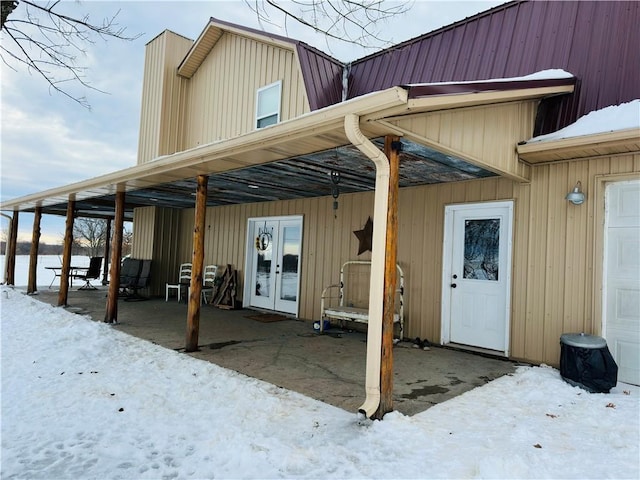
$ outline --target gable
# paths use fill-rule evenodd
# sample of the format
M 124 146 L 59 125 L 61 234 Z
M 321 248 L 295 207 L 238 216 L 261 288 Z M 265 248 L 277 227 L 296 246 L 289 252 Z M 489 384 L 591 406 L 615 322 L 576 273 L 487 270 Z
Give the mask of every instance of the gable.
M 255 130 L 256 100 L 257 89 L 276 82 L 282 82 L 282 92 L 280 110 L 280 120 L 285 121 L 310 111 L 308 98 L 303 83 L 296 51 L 291 45 L 264 41 L 255 37 L 223 30 L 188 81 L 184 113 L 185 120 L 183 149 L 237 136 Z M 193 58 L 193 53 L 187 55 L 186 59 Z

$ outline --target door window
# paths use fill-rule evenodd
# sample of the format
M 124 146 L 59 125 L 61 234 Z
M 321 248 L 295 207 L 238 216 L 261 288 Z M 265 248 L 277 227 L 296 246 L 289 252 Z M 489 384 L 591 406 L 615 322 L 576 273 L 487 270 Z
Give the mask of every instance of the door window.
M 465 227 L 464 250 L 464 269 L 463 278 L 470 279 L 497 281 L 499 273 L 500 220 L 501 219 L 483 219 L 481 220 L 465 220 Z

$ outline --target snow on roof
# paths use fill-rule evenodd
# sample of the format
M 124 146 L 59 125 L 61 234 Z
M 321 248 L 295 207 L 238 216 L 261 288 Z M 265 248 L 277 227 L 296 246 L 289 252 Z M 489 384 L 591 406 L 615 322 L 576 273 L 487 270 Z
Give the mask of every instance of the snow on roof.
M 640 99 L 618 105 L 606 107 L 600 110 L 593 111 L 580 118 L 574 123 L 564 128 L 552 133 L 535 137 L 527 141 L 528 144 L 537 142 L 552 141 L 582 136 L 612 132 L 636 128 L 640 128 Z
M 574 77 L 572 74 L 561 69 L 550 69 L 546 70 L 540 71 L 528 75 L 517 77 L 497 78 L 482 80 L 460 81 L 440 82 L 424 83 L 408 84 L 407 86 L 411 87 L 437 85 L 453 85 L 451 84 L 459 85 L 485 83 L 508 82 L 513 82 L 537 80 L 565 79 Z

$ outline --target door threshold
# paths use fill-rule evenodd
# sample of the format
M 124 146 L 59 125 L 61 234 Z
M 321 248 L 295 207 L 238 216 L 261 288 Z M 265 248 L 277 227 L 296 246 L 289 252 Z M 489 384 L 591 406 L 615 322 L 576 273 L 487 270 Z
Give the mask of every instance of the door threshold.
M 508 355 L 503 351 L 488 349 L 479 347 L 455 343 L 452 342 L 441 345 L 446 348 L 450 348 L 454 350 L 462 350 L 480 354 L 484 356 L 494 357 L 498 357 L 504 359 L 508 359 Z
M 260 308 L 260 307 L 249 306 L 244 308 L 247 310 L 253 311 L 265 314 L 278 314 L 291 319 L 293 320 L 297 320 L 298 318 L 296 315 L 288 312 L 279 311 L 277 310 Z

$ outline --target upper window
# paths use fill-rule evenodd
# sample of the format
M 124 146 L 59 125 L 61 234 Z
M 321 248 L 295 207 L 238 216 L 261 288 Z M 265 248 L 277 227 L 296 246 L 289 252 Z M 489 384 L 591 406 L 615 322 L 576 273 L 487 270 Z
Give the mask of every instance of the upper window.
M 281 81 L 276 82 L 261 88 L 257 92 L 256 124 L 256 128 L 261 128 L 278 123 L 280 119 L 280 108 L 281 86 Z

